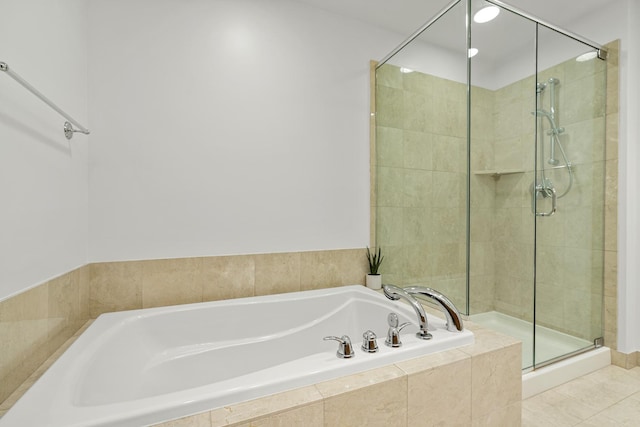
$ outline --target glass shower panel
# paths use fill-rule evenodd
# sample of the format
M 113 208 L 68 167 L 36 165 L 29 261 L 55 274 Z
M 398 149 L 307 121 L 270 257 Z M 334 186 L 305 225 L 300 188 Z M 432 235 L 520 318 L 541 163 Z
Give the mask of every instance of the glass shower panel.
M 470 299 L 472 319 L 483 325 L 518 338 L 523 344 L 523 368 L 533 367 L 534 336 L 533 317 L 535 224 L 528 193 L 535 169 L 534 119 L 532 113 L 535 109 L 535 95 L 531 89 L 535 84 L 535 56 L 536 24 L 512 12 L 501 10 L 500 14 L 488 23 L 471 23 L 472 46 L 479 50 L 471 60 L 471 162 Z M 507 28 L 519 28 L 518 34 L 511 37 L 499 36 L 508 33 Z
M 467 305 L 466 278 L 467 254 L 467 73 L 466 2 L 460 1 L 434 22 L 418 37 L 376 70 L 376 246 L 381 247 L 385 257 L 381 270 L 384 282 L 403 286 L 415 284 L 432 287 L 445 294 L 463 311 Z
M 595 340 L 603 335 L 602 319 L 604 244 L 604 199 L 606 62 L 598 58 L 593 48 L 540 25 L 538 41 L 535 124 L 536 130 L 537 166 L 533 196 L 537 205 L 536 232 L 535 365 L 543 364 L 565 355 L 593 346 Z

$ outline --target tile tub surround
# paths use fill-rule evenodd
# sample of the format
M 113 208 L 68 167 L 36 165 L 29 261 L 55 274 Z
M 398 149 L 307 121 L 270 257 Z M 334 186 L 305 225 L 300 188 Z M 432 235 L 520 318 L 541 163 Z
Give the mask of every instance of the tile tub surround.
M 90 316 L 94 318 L 103 313 L 116 311 L 237 298 L 333 287 L 364 283 L 368 268 L 365 249 L 355 249 L 229 256 L 101 263 L 91 263 L 89 309 Z
M 476 341 L 471 345 L 402 362 L 361 373 L 296 389 L 159 424 L 158 427 L 271 426 L 305 425 L 314 426 L 340 425 L 401 426 L 428 426 L 445 425 L 484 426 L 507 425 L 515 427 L 520 425 L 521 399 L 520 343 L 514 339 L 467 322 L 465 326 L 474 332 Z M 0 408 L 0 416 L 19 398 L 91 322 L 90 321 L 23 384 Z
M 89 294 L 88 290 L 89 276 L 89 267 L 84 266 L 50 280 L 9 299 L 0 302 L 0 404 L 21 384 L 53 353 L 89 319 L 88 307 Z
M 94 320 L 88 320 L 69 338 L 46 359 L 21 385 L 2 402 L 0 402 L 0 419 L 15 403 L 37 380 L 69 347 L 90 325 Z
M 173 259 L 100 263 L 89 264 L 41 284 L 16 296 L 0 302 L 0 340 L 2 347 L 0 354 L 0 402 L 4 401 L 24 381 L 54 352 L 88 320 L 106 312 L 279 293 L 356 284 L 363 284 L 368 267 L 365 248 L 356 249 Z
M 521 423 L 521 396 L 520 343 L 506 336 L 474 326 L 468 323 L 476 336 L 476 342 L 471 345 L 402 362 L 392 365 L 247 402 L 216 409 L 209 412 L 156 425 L 161 427 L 196 426 L 203 427 L 234 426 L 238 427 L 300 425 L 318 426 L 351 425 L 386 426 L 418 426 L 422 427 L 442 425 L 481 426 L 507 425 L 515 427 Z

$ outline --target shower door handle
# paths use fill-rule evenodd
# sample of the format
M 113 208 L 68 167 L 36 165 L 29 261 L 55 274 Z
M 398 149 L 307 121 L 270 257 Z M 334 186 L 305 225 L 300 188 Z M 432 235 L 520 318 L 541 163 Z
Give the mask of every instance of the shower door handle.
M 546 217 L 551 216 L 556 213 L 557 205 L 557 193 L 554 187 L 550 187 L 544 188 L 542 186 L 538 186 L 534 192 L 535 196 L 544 191 L 546 192 L 551 191 L 551 204 L 552 204 L 550 212 L 538 212 L 536 209 L 536 216 Z

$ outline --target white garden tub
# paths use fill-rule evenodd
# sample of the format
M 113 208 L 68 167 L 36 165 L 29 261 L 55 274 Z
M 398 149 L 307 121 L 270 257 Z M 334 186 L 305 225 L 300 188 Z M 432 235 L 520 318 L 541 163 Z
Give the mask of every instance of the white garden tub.
M 433 340 L 425 341 L 415 338 L 417 316 L 407 304 L 390 300 L 378 293 L 360 286 L 349 287 L 112 313 L 100 316 L 8 412 L 0 421 L 0 426 L 65 426 L 138 426 L 156 423 L 390 364 L 395 362 L 473 343 L 473 335 L 470 331 L 448 332 L 443 320 L 429 317 Z M 390 349 L 384 343 L 387 331 L 387 315 L 392 311 L 398 314 L 401 322 L 413 322 L 401 332 L 403 347 Z M 351 359 L 336 358 L 337 342 L 322 340 L 327 335 L 349 335 L 357 354 Z M 368 354 L 360 349 L 363 333 L 370 329 L 378 335 L 379 353 Z

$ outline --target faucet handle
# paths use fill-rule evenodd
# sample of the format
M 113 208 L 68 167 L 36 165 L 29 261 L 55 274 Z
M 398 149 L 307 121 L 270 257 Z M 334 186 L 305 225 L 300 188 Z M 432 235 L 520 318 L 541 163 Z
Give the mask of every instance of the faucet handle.
M 341 358 L 345 358 L 345 359 L 354 357 L 355 355 L 349 336 L 343 335 L 341 338 L 336 336 L 328 336 L 324 337 L 324 340 L 334 340 L 339 342 L 339 345 L 337 353 L 337 357 Z
M 367 330 L 363 335 L 363 342 L 361 347 L 363 351 L 370 353 L 374 353 L 378 351 L 377 338 L 376 334 L 372 330 Z
M 399 322 L 399 319 L 397 314 L 393 312 L 391 312 L 388 316 L 388 323 L 390 327 L 394 328 L 398 328 L 398 331 L 402 330 L 405 327 L 411 324 L 410 322 L 406 322 L 398 326 Z

